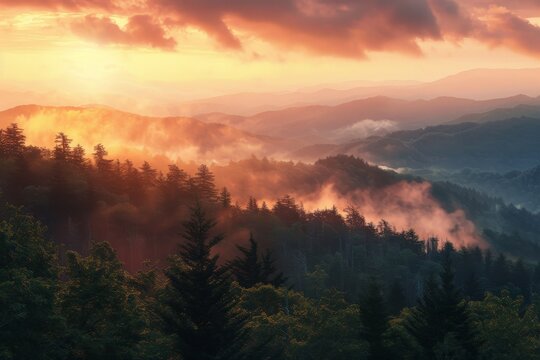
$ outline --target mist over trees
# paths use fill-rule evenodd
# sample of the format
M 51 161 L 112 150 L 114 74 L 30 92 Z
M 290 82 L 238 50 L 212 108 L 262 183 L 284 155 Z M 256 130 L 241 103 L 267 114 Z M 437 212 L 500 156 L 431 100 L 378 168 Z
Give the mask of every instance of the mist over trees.
M 25 145 L 24 133 L 15 124 L 0 132 L 0 329 L 0 357 L 7 359 L 264 359 L 534 359 L 538 357 L 540 266 L 532 261 L 539 251 L 529 235 L 535 234 L 534 214 L 516 211 L 506 225 L 523 224 L 512 234 L 486 229 L 485 236 L 493 241 L 493 250 L 475 246 L 458 248 L 435 237 L 424 239 L 413 229 L 398 230 L 386 221 L 370 223 L 355 206 L 308 211 L 294 196 L 282 195 L 271 205 L 252 196 L 246 206 L 237 205 L 234 192 L 216 185 L 217 179 L 211 169 L 202 164 L 192 176 L 174 164 L 163 174 L 146 161 L 140 166 L 108 157 L 106 146 L 98 143 L 89 155 L 61 132 L 55 139 L 53 151 Z M 433 189 L 444 200 L 460 199 L 470 213 L 480 214 L 492 205 L 489 199 L 461 188 L 442 183 Z M 362 172 L 383 183 L 395 181 L 395 177 L 348 156 L 324 159 L 325 166 Z M 516 248 L 510 256 L 499 250 L 510 244 Z M 521 253 L 530 255 L 523 261 L 514 255 Z

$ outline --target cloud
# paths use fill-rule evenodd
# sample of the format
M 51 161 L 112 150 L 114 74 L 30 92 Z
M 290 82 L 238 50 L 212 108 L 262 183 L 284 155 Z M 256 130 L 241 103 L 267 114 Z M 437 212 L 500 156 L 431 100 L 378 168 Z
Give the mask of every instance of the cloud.
M 230 48 L 240 48 L 242 42 L 233 29 L 241 33 L 246 33 L 285 48 L 304 49 L 312 52 L 351 57 L 364 57 L 367 50 L 392 50 L 416 54 L 421 53 L 416 39 L 440 39 L 441 35 L 438 28 L 437 21 L 426 0 L 387 0 L 381 1 L 331 0 L 278 0 L 262 2 L 249 0 L 233 0 L 229 1 L 209 0 L 154 0 L 155 4 L 168 13 L 177 16 L 178 23 L 199 27 L 219 41 L 221 45 Z
M 511 12 L 507 9 L 502 7 L 491 7 L 485 17 L 482 26 L 478 31 L 477 36 L 481 40 L 491 46 L 504 46 L 520 52 L 535 56 L 540 56 L 540 27 L 537 26 Z
M 168 50 L 174 49 L 176 45 L 176 41 L 172 38 L 166 36 L 166 33 L 161 24 L 156 21 L 149 15 L 135 15 L 130 17 L 127 23 L 123 29 L 109 17 L 101 17 L 94 15 L 88 15 L 83 18 L 75 21 L 71 24 L 71 28 L 74 33 L 83 38 L 93 41 L 105 44 L 117 44 L 137 46 L 148 46 Z
M 119 1 L 109 0 L 0 0 L 0 6 L 21 7 L 52 10 L 55 9 L 68 9 L 72 10 L 83 9 L 106 9 L 111 10 L 118 9 Z M 122 1 L 123 4 L 128 2 Z
M 282 50 L 303 51 L 320 55 L 346 57 L 360 59 L 375 51 L 396 52 L 418 56 L 422 55 L 421 42 L 425 40 L 458 42 L 465 39 L 475 39 L 491 47 L 505 47 L 531 56 L 540 56 L 538 41 L 540 29 L 526 19 L 533 16 L 540 16 L 540 0 L 372 0 L 368 1 L 350 0 L 279 0 L 265 1 L 243 0 L 6 0 L 0 0 L 0 6 L 27 7 L 57 11 L 65 8 L 86 17 L 71 27 L 75 33 L 84 38 L 105 43 L 115 43 L 137 46 L 149 46 L 169 50 L 175 47 L 176 42 L 165 30 L 163 23 L 169 28 L 195 27 L 208 34 L 221 47 L 235 51 L 253 52 L 249 47 L 250 39 L 262 40 Z M 129 17 L 128 25 L 122 28 L 111 19 L 116 16 Z

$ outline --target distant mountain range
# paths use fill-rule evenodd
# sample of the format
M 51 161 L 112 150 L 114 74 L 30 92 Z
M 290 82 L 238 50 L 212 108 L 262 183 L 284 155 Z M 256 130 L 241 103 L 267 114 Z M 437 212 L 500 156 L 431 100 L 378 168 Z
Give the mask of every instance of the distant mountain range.
M 481 113 L 475 113 L 462 116 L 448 123 L 456 123 L 471 122 L 480 123 L 503 120 L 512 118 L 523 117 L 540 118 L 540 104 L 536 105 L 536 100 L 531 102 L 523 103 L 513 107 L 503 108 L 499 108 L 489 111 Z
M 540 68 L 533 69 L 476 69 L 458 73 L 432 82 L 420 83 L 398 83 L 355 86 L 344 90 L 341 85 L 333 89 L 330 83 L 327 88 L 318 88 L 276 93 L 241 93 L 183 102 L 176 105 L 181 114 L 191 115 L 218 112 L 236 115 L 251 116 L 261 112 L 279 110 L 292 107 L 300 107 L 310 105 L 322 105 L 333 106 L 358 99 L 381 96 L 409 100 L 424 99 L 428 100 L 440 97 L 452 97 L 482 100 L 510 97 L 516 94 L 522 94 L 533 97 L 540 96 Z
M 512 97 L 479 101 L 461 98 L 441 97 L 430 100 L 403 100 L 379 96 L 345 103 L 335 106 L 328 106 L 318 105 L 290 108 L 282 110 L 265 112 L 249 117 L 216 113 L 198 115 L 196 118 L 206 122 L 221 123 L 255 133 L 284 138 L 303 139 L 314 143 L 319 142 L 333 142 L 337 143 L 365 137 L 372 135 L 380 135 L 397 130 L 412 129 L 432 125 L 442 124 L 472 113 L 481 113 L 496 109 L 527 105 L 540 107 L 540 97 L 535 98 L 524 95 L 512 96 Z

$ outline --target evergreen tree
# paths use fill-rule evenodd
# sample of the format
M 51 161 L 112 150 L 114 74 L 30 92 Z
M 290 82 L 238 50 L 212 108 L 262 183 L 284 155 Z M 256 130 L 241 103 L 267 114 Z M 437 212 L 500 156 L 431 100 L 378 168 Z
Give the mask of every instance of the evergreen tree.
M 259 209 L 258 203 L 256 199 L 250 196 L 249 199 L 247 209 L 249 212 L 256 213 L 260 210 Z
M 368 286 L 367 293 L 361 298 L 360 303 L 361 336 L 369 345 L 369 360 L 382 360 L 391 358 L 389 352 L 384 343 L 384 335 L 389 327 L 387 310 L 386 309 L 379 285 L 373 279 Z
M 141 176 L 143 184 L 146 188 L 152 187 L 156 184 L 157 176 L 157 171 L 151 167 L 151 165 L 146 161 L 145 160 L 143 164 L 141 167 Z
M 216 224 L 215 221 L 208 219 L 199 202 L 192 210 L 190 220 L 184 223 L 185 229 L 184 235 L 185 241 L 181 246 L 177 257 L 171 259 L 170 267 L 165 271 L 169 282 L 165 298 L 165 309 L 162 314 L 165 330 L 175 338 L 175 351 L 184 360 L 223 360 L 246 359 L 245 349 L 247 340 L 247 333 L 245 327 L 245 318 L 238 316 L 233 309 L 235 302 L 231 289 L 231 283 L 226 269 L 217 265 L 218 255 L 211 256 L 212 248 L 222 241 L 223 237 L 219 235 L 211 237 L 210 233 Z
M 71 160 L 76 166 L 83 167 L 87 165 L 87 160 L 85 156 L 86 156 L 84 148 L 82 146 L 78 144 L 73 148 L 71 156 Z
M 95 163 L 97 170 L 103 174 L 109 173 L 112 169 L 112 160 L 108 159 L 105 157 L 109 154 L 108 153 L 105 148 L 102 144 L 99 144 L 94 147 L 94 155 L 93 153 Z
M 194 185 L 198 195 L 200 196 L 202 200 L 212 201 L 216 201 L 217 197 L 217 191 L 214 182 L 215 179 L 213 174 L 206 165 L 201 164 L 198 169 L 195 176 L 193 178 L 193 185 Z
M 4 152 L 6 157 L 21 157 L 23 153 L 25 147 L 25 143 L 26 137 L 23 132 L 23 129 L 19 128 L 17 123 L 12 123 L 5 131 L 3 137 L 3 144 Z
M 240 285 L 245 288 L 250 288 L 262 282 L 262 267 L 259 260 L 258 245 L 254 239 L 252 234 L 250 232 L 249 244 L 248 248 L 238 245 L 237 248 L 241 253 L 242 255 L 233 260 L 230 264 L 231 269 L 234 276 Z
M 225 186 L 221 191 L 219 197 L 219 202 L 222 206 L 224 208 L 229 208 L 231 205 L 232 200 L 231 195 L 227 188 Z
M 263 283 L 270 284 L 276 287 L 279 287 L 286 283 L 287 279 L 282 272 L 278 272 L 275 264 L 275 260 L 270 249 L 267 249 L 265 253 L 263 254 L 262 259 L 262 275 Z
M 266 202 L 264 201 L 263 201 L 261 206 L 261 210 L 260 208 L 262 214 L 269 214 L 270 212 L 270 211 Z
M 450 251 L 444 251 L 443 256 L 443 270 L 440 287 L 432 277 L 426 284 L 423 297 L 412 311 L 405 325 L 407 330 L 422 348 L 424 357 L 428 359 L 434 359 L 440 357 L 456 359 L 476 359 L 478 355 L 478 349 L 477 336 L 473 329 L 467 304 L 462 299 L 454 284 L 454 274 L 451 266 Z
M 251 288 L 258 284 L 271 284 L 277 287 L 283 284 L 285 280 L 282 273 L 275 275 L 276 271 L 272 257 L 270 252 L 268 250 L 261 258 L 259 255 L 258 244 L 254 239 L 252 234 L 250 234 L 249 243 L 249 247 L 237 246 L 242 255 L 231 261 L 229 265 L 235 278 L 242 287 L 247 288 Z
M 272 210 L 275 215 L 282 221 L 287 225 L 291 225 L 300 221 L 304 215 L 302 211 L 294 199 L 294 198 L 289 195 L 285 195 L 284 197 L 278 199 L 275 204 Z
M 62 132 L 61 132 L 56 135 L 55 141 L 54 154 L 54 160 L 65 162 L 71 159 L 72 152 L 70 144 L 71 144 L 72 140 L 68 138 L 68 136 Z

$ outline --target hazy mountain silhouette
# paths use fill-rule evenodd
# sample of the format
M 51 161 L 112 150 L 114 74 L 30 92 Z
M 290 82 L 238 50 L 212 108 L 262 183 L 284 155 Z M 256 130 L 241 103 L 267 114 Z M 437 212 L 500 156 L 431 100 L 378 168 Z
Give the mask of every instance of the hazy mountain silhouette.
M 523 94 L 533 97 L 539 96 L 540 68 L 532 69 L 477 69 L 461 72 L 435 81 L 423 83 L 392 83 L 388 85 L 365 85 L 342 89 L 342 84 L 335 84 L 336 88 L 332 88 L 332 84 L 326 84 L 325 88 L 313 87 L 299 91 L 256 93 L 257 92 L 232 94 L 179 103 L 178 109 L 187 115 L 216 112 L 247 116 L 261 112 L 315 104 L 332 106 L 362 98 L 381 96 L 412 100 L 417 99 L 432 99 L 438 97 L 454 97 L 481 100 L 509 97 L 518 94 Z
M 524 95 L 512 96 L 513 97 L 479 101 L 461 98 L 441 97 L 430 100 L 403 100 L 379 96 L 350 102 L 334 106 L 327 106 L 317 105 L 301 107 L 295 107 L 283 110 L 265 112 L 249 117 L 216 113 L 198 115 L 197 118 L 206 122 L 215 122 L 237 127 L 251 132 L 286 138 L 300 138 L 315 142 L 341 142 L 373 135 L 380 135 L 397 130 L 410 129 L 443 123 L 453 120 L 466 114 L 483 112 L 503 107 L 515 106 L 521 104 L 540 105 L 540 98 L 534 98 Z
M 508 108 L 500 108 L 486 112 L 482 113 L 477 113 L 465 115 L 448 123 L 451 124 L 455 123 L 472 122 L 481 123 L 501 120 L 518 117 L 527 117 L 540 118 L 540 105 L 533 105 L 521 104 L 514 107 Z
M 192 118 L 180 117 L 159 118 L 142 116 L 124 112 L 101 106 L 71 107 L 49 107 L 34 105 L 25 105 L 0 112 L 0 129 L 16 121 L 24 130 L 30 144 L 51 147 L 57 132 L 63 132 L 73 139 L 73 145 L 80 143 L 89 151 L 98 143 L 106 144 L 112 155 L 119 155 L 123 154 L 122 158 L 130 154 L 136 156 L 166 156 L 172 159 L 207 161 L 223 161 L 248 157 L 252 154 L 263 155 L 276 155 L 279 151 L 284 152 L 302 144 L 253 134 L 222 124 L 205 123 Z

